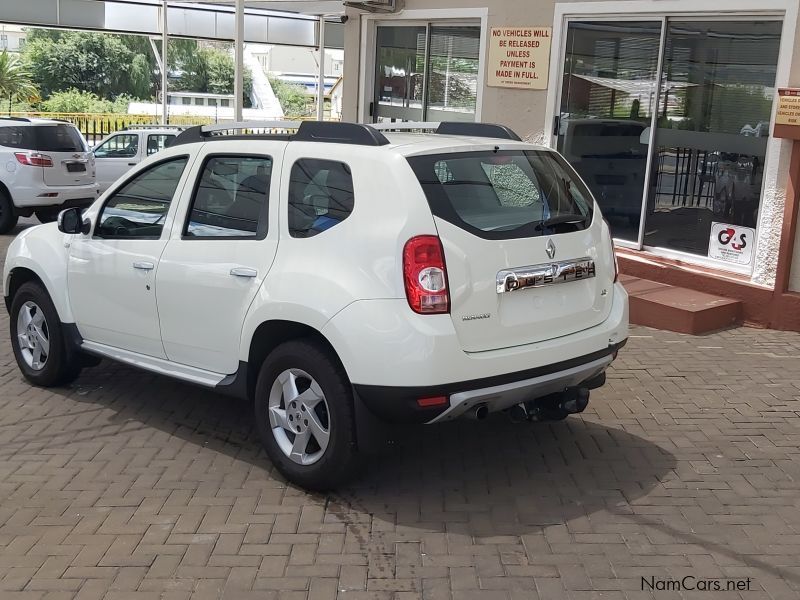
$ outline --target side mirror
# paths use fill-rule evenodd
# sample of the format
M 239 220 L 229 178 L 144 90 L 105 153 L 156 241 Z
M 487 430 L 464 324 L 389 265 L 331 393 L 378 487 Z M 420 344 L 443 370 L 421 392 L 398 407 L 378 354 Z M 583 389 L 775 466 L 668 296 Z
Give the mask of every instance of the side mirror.
M 79 207 L 74 207 L 63 210 L 58 214 L 57 223 L 59 231 L 69 234 L 88 234 L 90 230 L 90 220 L 82 218 L 82 211 Z

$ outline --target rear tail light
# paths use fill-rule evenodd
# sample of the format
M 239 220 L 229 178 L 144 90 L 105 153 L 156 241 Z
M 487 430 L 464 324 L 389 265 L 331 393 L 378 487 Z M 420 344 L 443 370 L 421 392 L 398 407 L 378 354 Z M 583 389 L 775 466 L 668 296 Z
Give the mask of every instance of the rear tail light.
M 18 152 L 14 155 L 20 164 L 28 166 L 49 167 L 53 167 L 53 162 L 50 156 L 36 152 Z
M 613 281 L 614 283 L 618 282 L 619 274 L 619 269 L 617 255 L 613 241 L 612 239 L 611 246 L 612 251 L 614 266 L 614 276 Z
M 409 305 L 417 314 L 445 314 L 449 312 L 450 306 L 450 299 L 447 284 L 447 275 L 443 250 L 440 239 L 436 236 L 430 235 L 425 235 L 412 238 L 405 245 L 403 255 L 403 267 L 405 291 Z

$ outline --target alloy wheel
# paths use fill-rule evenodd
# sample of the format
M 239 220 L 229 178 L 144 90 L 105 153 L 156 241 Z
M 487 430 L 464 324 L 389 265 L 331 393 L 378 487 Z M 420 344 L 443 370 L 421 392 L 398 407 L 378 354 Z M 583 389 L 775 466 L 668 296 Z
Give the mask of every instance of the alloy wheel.
M 322 458 L 328 445 L 330 437 L 330 419 L 327 401 L 321 388 L 314 378 L 301 369 L 291 368 L 280 373 L 271 387 L 268 405 L 269 423 L 274 437 L 282 452 L 292 461 L 301 465 L 312 465 Z
M 39 371 L 44 368 L 50 353 L 49 328 L 43 312 L 39 306 L 33 301 L 27 301 L 21 308 L 17 317 L 17 335 L 20 352 L 27 365 L 34 370 Z

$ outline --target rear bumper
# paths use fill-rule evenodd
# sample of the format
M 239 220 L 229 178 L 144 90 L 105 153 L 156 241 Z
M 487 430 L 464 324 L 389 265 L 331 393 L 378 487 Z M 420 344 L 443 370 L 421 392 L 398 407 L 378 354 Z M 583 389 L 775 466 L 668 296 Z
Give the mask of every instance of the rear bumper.
M 565 361 L 524 371 L 486 378 L 437 386 L 417 387 L 396 387 L 353 385 L 357 396 L 371 412 L 384 420 L 395 423 L 436 423 L 456 419 L 482 405 L 492 412 L 504 410 L 522 402 L 531 400 L 578 386 L 597 377 L 607 369 L 627 340 L 623 340 L 600 351 Z M 447 397 L 447 404 L 433 407 L 420 407 L 417 402 L 419 398 Z
M 96 183 L 91 185 L 69 186 L 51 186 L 17 187 L 12 192 L 14 205 L 19 208 L 60 207 L 67 208 L 73 206 L 87 206 L 94 202 L 98 196 Z M 42 196 L 42 194 L 57 194 L 54 196 Z

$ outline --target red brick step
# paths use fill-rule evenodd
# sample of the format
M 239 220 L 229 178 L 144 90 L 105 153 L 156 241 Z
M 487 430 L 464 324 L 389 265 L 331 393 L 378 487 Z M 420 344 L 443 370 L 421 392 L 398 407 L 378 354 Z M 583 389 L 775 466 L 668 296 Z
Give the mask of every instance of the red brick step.
M 740 301 L 697 291 L 621 274 L 620 279 L 630 296 L 630 320 L 632 324 L 642 325 L 664 330 L 697 335 L 726 328 L 741 322 L 742 307 Z

